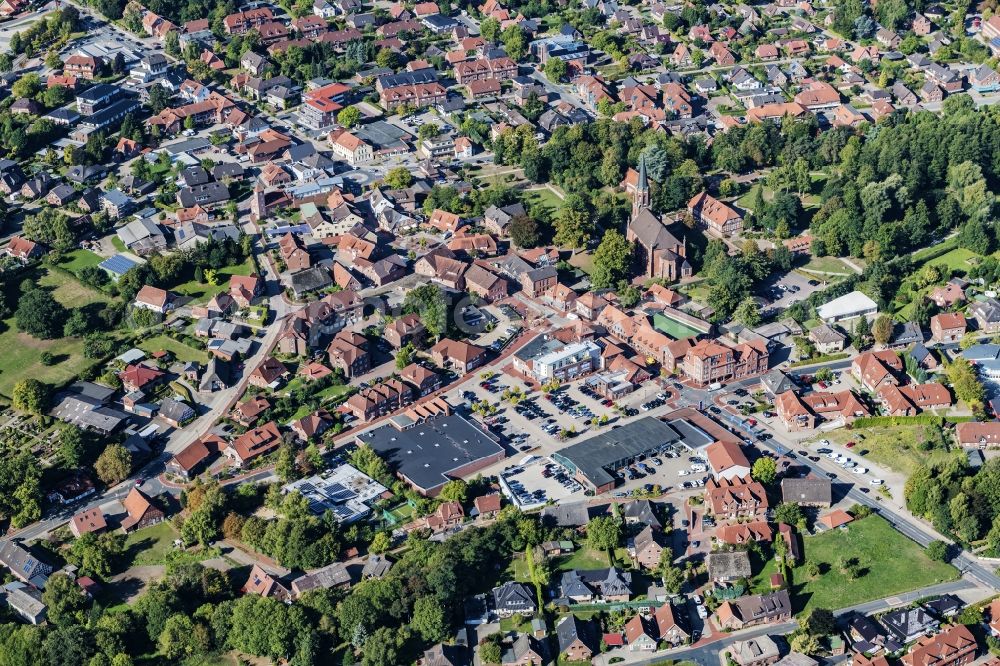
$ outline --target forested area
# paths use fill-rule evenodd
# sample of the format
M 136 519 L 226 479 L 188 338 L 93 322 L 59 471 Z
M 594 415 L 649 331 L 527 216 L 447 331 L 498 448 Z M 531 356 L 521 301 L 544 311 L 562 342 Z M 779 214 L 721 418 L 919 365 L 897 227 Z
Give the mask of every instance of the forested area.
M 536 520 L 507 510 L 494 526 L 469 528 L 440 544 L 415 535 L 409 539 L 408 548 L 385 577 L 361 582 L 350 590 L 320 590 L 307 593 L 299 602 L 288 606 L 270 598 L 238 594 L 244 570 L 227 574 L 181 558 L 168 564 L 164 579 L 151 585 L 134 604 L 105 608 L 84 598 L 68 577 L 68 585 L 51 584 L 44 593 L 51 623 L 44 627 L 28 626 L 8 620 L 0 626 L 0 664 L 7 666 L 128 666 L 134 663 L 175 664 L 189 657 L 210 656 L 231 650 L 288 661 L 294 666 L 359 662 L 364 666 L 395 666 L 413 661 L 428 644 L 447 639 L 460 618 L 464 598 L 490 589 L 501 577 L 512 552 L 540 542 L 546 536 Z M 84 553 L 90 558 L 82 570 L 91 574 L 95 563 L 121 557 L 120 544 L 97 544 L 90 538 L 72 559 L 83 564 Z M 188 508 L 195 507 L 185 524 L 201 522 L 193 516 L 228 502 L 210 486 L 188 494 Z M 314 546 L 291 537 L 288 548 L 298 543 L 304 552 Z M 113 561 L 103 572 L 115 570 Z

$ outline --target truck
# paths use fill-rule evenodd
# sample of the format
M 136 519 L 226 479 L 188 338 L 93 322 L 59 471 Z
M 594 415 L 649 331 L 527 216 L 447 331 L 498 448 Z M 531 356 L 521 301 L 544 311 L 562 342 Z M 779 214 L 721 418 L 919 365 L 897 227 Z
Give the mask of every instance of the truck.
M 708 390 L 710 392 L 715 392 L 721 390 L 722 386 L 722 384 L 718 382 L 716 382 L 709 385 Z

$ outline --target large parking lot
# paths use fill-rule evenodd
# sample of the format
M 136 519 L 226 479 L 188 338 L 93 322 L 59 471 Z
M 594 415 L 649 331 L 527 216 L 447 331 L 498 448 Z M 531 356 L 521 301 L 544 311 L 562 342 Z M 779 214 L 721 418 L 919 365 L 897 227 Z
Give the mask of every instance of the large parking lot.
M 572 479 L 566 469 L 548 458 L 537 457 L 523 465 L 515 466 L 501 475 L 501 486 L 510 501 L 523 510 L 540 507 L 550 501 L 561 502 L 575 496 L 582 498 L 584 489 L 579 483 Z

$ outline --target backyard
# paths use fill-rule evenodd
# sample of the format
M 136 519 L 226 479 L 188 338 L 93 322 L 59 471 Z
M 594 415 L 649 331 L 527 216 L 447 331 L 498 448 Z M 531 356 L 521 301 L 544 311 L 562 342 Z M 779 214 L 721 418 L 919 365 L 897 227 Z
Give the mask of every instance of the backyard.
M 216 271 L 215 278 L 216 284 L 212 285 L 194 280 L 194 279 L 171 288 L 171 291 L 190 298 L 194 304 L 205 303 L 220 292 L 228 289 L 230 278 L 235 275 L 244 276 L 250 275 L 253 269 L 252 262 L 248 260 L 241 264 L 220 268 Z
M 793 599 L 793 609 L 798 612 L 813 608 L 840 609 L 914 590 L 958 578 L 958 571 L 949 564 L 931 560 L 920 546 L 893 529 L 887 521 L 876 515 L 848 524 L 845 530 L 836 529 L 802 539 L 806 563 L 812 562 L 818 565 L 820 574 L 814 578 L 807 573 L 807 565 L 800 565 L 793 570 L 791 590 Z M 853 580 L 843 571 L 841 564 L 845 558 L 857 559 L 856 576 Z M 767 566 L 774 572 L 773 558 Z
M 159 351 L 168 351 L 172 353 L 175 359 L 181 362 L 195 361 L 203 364 L 207 362 L 208 358 L 208 354 L 204 351 L 196 349 L 182 342 L 176 340 L 165 335 L 160 335 L 143 341 L 137 346 L 148 353 L 153 353 Z

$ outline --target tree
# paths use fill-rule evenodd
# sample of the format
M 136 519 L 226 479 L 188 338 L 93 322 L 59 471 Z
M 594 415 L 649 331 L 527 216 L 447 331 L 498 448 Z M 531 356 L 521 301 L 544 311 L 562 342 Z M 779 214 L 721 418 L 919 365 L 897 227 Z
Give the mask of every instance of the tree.
M 551 58 L 546 61 L 543 69 L 547 78 L 554 83 L 558 83 L 567 75 L 567 65 L 562 59 L 556 58 Z
M 428 333 L 437 341 L 447 332 L 448 322 L 447 303 L 443 292 L 436 284 L 430 283 L 410 290 L 404 298 L 403 309 L 406 313 L 415 313 L 419 315 Z
M 434 596 L 422 596 L 415 601 L 411 624 L 424 640 L 430 642 L 437 642 L 442 640 L 447 636 L 448 622 L 445 610 L 439 601 Z
M 513 24 L 504 29 L 500 36 L 508 56 L 516 62 L 521 61 L 525 55 L 527 48 L 527 42 L 525 34 L 519 25 Z
M 202 624 L 196 623 L 188 616 L 184 614 L 175 614 L 168 617 L 158 639 L 158 645 L 162 654 L 169 660 L 178 661 L 188 657 L 206 652 L 210 647 L 207 630 Z
M 71 556 L 75 564 L 86 574 L 102 580 L 110 577 L 117 561 L 124 551 L 124 538 L 122 534 L 109 532 L 98 535 L 91 533 L 85 533 L 73 541 L 70 550 Z
M 945 373 L 955 392 L 956 397 L 965 402 L 974 410 L 981 409 L 985 399 L 985 390 L 970 362 L 962 357 L 958 357 L 952 362 L 945 365 Z
M 893 323 L 892 319 L 888 314 L 882 313 L 876 319 L 872 328 L 872 333 L 875 340 L 878 344 L 883 345 L 887 344 L 892 337 L 893 327 Z
M 345 128 L 350 129 L 354 127 L 361 119 L 361 113 L 355 106 L 350 106 L 343 109 L 338 113 L 337 120 L 339 124 Z
M 440 497 L 445 500 L 450 501 L 456 501 L 460 503 L 466 503 L 469 489 L 467 482 L 461 479 L 453 479 L 444 484 L 440 492 Z
M 766 485 L 774 484 L 777 474 L 777 468 L 775 460 L 769 457 L 761 457 L 754 461 L 751 471 L 751 476 L 754 480 Z
M 665 549 L 661 555 L 661 575 L 664 587 L 670 594 L 679 594 L 686 580 L 686 574 L 682 568 L 669 564 L 669 561 L 672 556 L 672 549 Z M 668 564 L 663 567 L 663 560 L 668 560 Z
M 74 425 L 70 424 L 63 428 L 59 434 L 59 445 L 58 449 L 64 464 L 67 468 L 74 468 L 80 465 L 84 455 L 84 445 L 82 432 Z
M 780 504 L 775 508 L 774 519 L 776 523 L 782 523 L 793 526 L 799 525 L 804 519 L 804 514 L 800 505 L 794 502 L 785 502 Z
M 814 608 L 805 619 L 804 626 L 809 635 L 818 637 L 836 634 L 837 629 L 837 621 L 834 615 L 830 610 L 822 608 Z
M 762 318 L 759 304 L 755 298 L 751 297 L 746 297 L 739 305 L 734 312 L 733 316 L 735 320 L 749 328 L 754 328 L 760 325 Z
M 480 25 L 480 33 L 484 40 L 491 43 L 496 43 L 500 36 L 500 22 L 495 18 L 491 16 L 483 19 Z
M 939 540 L 933 540 L 928 545 L 926 549 L 926 553 L 929 558 L 936 561 L 945 562 L 948 558 L 948 548 L 947 544 Z
M 391 537 L 384 531 L 375 534 L 368 549 L 370 553 L 377 554 L 381 554 L 387 552 L 391 547 Z
M 34 99 L 37 94 L 42 90 L 42 83 L 39 74 L 35 73 L 28 73 L 18 79 L 11 87 L 11 93 L 14 98 L 27 98 Z
M 418 138 L 425 140 L 439 136 L 441 132 L 440 126 L 435 123 L 423 123 L 418 129 Z
M 538 225 L 535 220 L 528 216 L 519 214 L 514 216 L 510 221 L 509 230 L 510 237 L 515 246 L 524 249 L 530 249 L 536 247 L 539 241 L 539 230 Z
M 63 328 L 67 318 L 67 310 L 47 291 L 43 289 L 34 289 L 26 294 L 22 294 L 15 315 L 16 326 L 23 332 L 40 339 L 52 339 L 62 336 Z
M 281 482 L 286 483 L 294 479 L 297 475 L 296 455 L 294 448 L 289 444 L 284 444 L 279 449 L 275 467 L 275 472 Z
M 632 260 L 633 247 L 619 231 L 611 230 L 605 234 L 595 252 L 594 259 L 595 267 L 590 279 L 595 288 L 607 288 L 628 277 L 629 270 Z
M 413 176 L 411 172 L 404 167 L 395 167 L 387 172 L 383 182 L 389 189 L 404 189 L 410 186 L 413 182 Z
M 790 646 L 793 651 L 808 655 L 812 654 L 816 654 L 820 652 L 822 648 L 818 638 L 807 633 L 803 632 L 793 636 L 790 642 Z
M 123 446 L 119 444 L 109 444 L 95 462 L 94 469 L 101 481 L 110 486 L 116 485 L 127 478 L 131 472 L 132 464 L 131 453 Z
M 416 352 L 415 347 L 412 342 L 408 342 L 397 351 L 395 357 L 395 365 L 397 369 L 402 370 L 412 363 Z
M 13 406 L 20 411 L 30 414 L 41 415 L 47 411 L 49 404 L 50 386 L 34 378 L 29 377 L 21 380 L 15 384 L 12 393 Z
M 587 537 L 590 544 L 595 550 L 609 551 L 617 547 L 620 542 L 622 535 L 622 529 L 620 521 L 612 516 L 599 516 L 589 521 L 587 528 Z
M 92 330 L 92 326 L 86 313 L 81 307 L 70 311 L 69 315 L 63 327 L 63 333 L 64 337 L 82 337 Z
M 56 574 L 49 577 L 42 594 L 42 599 L 48 608 L 47 613 L 48 620 L 56 624 L 65 624 L 74 621 L 77 613 L 86 607 L 86 599 L 82 594 L 74 579 L 66 575 Z
M 558 214 L 555 221 L 556 232 L 554 238 L 555 243 L 561 247 L 573 249 L 581 248 L 588 243 L 595 228 L 594 222 L 586 211 L 582 211 L 566 206 Z

